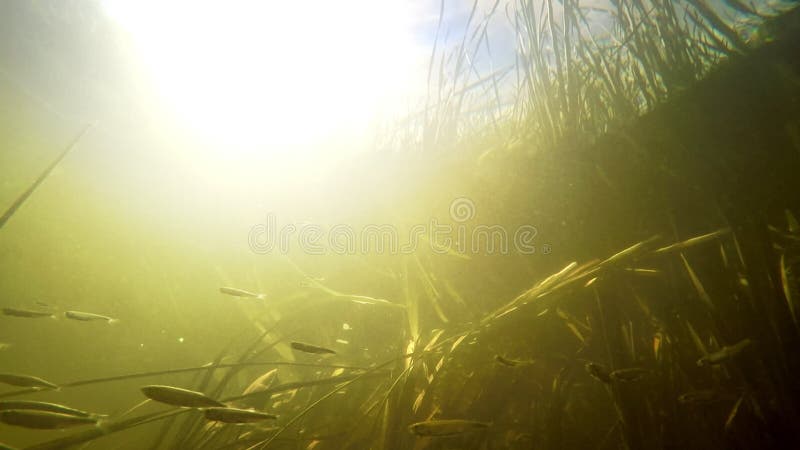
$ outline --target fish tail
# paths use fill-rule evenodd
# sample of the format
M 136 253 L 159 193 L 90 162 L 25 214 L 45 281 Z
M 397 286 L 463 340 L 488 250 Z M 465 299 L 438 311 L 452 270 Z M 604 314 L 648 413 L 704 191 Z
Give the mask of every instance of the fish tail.
M 108 324 L 113 325 L 119 323 L 119 319 L 113 318 L 112 318 L 108 320 Z
M 264 294 L 259 294 L 255 297 L 259 300 L 264 300 L 266 299 L 266 295 Z

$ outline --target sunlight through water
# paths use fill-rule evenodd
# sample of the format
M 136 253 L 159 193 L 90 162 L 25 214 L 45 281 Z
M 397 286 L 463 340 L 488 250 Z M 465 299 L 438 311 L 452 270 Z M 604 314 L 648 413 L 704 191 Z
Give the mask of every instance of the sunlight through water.
M 164 109 L 192 133 L 230 155 L 264 154 L 285 156 L 303 149 L 314 156 L 327 151 L 341 152 L 364 143 L 376 120 L 407 109 L 407 101 L 420 87 L 420 68 L 426 63 L 424 46 L 414 34 L 415 10 L 405 1 L 271 2 L 238 0 L 232 1 L 150 1 L 104 0 L 104 9 L 128 34 Z

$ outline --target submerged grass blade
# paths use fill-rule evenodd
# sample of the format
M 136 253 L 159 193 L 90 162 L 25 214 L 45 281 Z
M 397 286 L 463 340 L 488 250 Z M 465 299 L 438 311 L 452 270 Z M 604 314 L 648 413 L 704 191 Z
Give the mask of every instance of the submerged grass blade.
M 715 308 L 710 297 L 707 292 L 699 278 L 689 264 L 689 263 L 685 256 L 680 252 L 680 256 L 684 266 L 690 279 L 692 284 L 697 292 L 698 296 L 705 306 L 706 305 L 712 312 Z
M 786 260 L 786 255 L 782 254 L 780 258 L 780 273 L 782 289 L 783 291 L 785 300 L 793 322 L 798 327 L 797 305 L 795 303 L 796 299 L 792 292 L 790 281 L 790 275 Z
M 73 140 L 65 149 L 40 175 L 31 185 L 30 187 L 17 198 L 0 218 L 0 230 L 4 225 L 10 219 L 36 189 L 49 175 L 52 171 L 82 139 L 94 125 L 93 123 L 87 125 Z

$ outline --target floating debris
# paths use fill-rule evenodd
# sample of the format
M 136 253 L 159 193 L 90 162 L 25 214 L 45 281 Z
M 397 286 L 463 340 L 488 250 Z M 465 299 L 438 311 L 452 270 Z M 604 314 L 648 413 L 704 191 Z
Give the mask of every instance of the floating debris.
M 507 358 L 500 355 L 495 355 L 495 361 L 503 365 L 510 367 L 518 367 L 529 366 L 534 364 L 534 360 L 519 360 Z
M 84 417 L 47 411 L 37 410 L 13 410 L 0 410 L 0 422 L 16 426 L 35 429 L 61 429 L 90 424 L 96 425 L 99 419 L 94 417 Z
M 37 377 L 26 375 L 4 373 L 0 373 L 0 383 L 21 387 L 44 389 L 59 389 L 58 385 L 52 383 Z
M 431 420 L 412 424 L 408 428 L 411 433 L 420 436 L 433 436 L 438 437 L 453 436 L 490 427 L 491 423 L 468 420 L 454 419 L 448 420 Z
M 733 345 L 722 347 L 719 351 L 709 354 L 697 360 L 697 365 L 701 367 L 712 365 L 717 365 L 722 363 L 728 361 L 739 354 L 753 343 L 750 339 L 747 338 Z
M 5 307 L 1 309 L 3 314 L 9 316 L 27 318 L 38 318 L 49 317 L 54 318 L 54 316 L 51 312 L 43 311 L 39 311 L 27 309 L 17 308 Z
M 291 342 L 290 344 L 291 348 L 302 352 L 316 354 L 337 354 L 334 350 L 309 344 L 297 342 Z
M 611 383 L 611 378 L 609 372 L 605 367 L 599 364 L 593 362 L 589 362 L 584 365 L 585 370 L 594 378 L 604 383 Z
M 610 379 L 617 382 L 629 383 L 630 382 L 636 382 L 640 381 L 650 374 L 649 370 L 641 368 L 625 368 L 612 371 L 609 375 Z
M 118 322 L 118 319 L 103 315 L 86 312 L 74 311 L 66 311 L 63 315 L 67 318 L 80 321 L 105 321 L 111 324 Z
M 230 287 L 221 287 L 219 290 L 221 293 L 232 296 L 240 297 L 253 298 L 261 300 L 265 299 L 267 295 L 259 293 L 255 293 L 241 289 Z
M 207 420 L 216 421 L 226 423 L 253 423 L 277 419 L 276 415 L 271 414 L 250 409 L 242 409 L 223 407 L 212 407 L 204 410 L 204 415 Z
M 225 407 L 226 405 L 205 395 L 203 393 L 175 387 L 163 385 L 149 385 L 141 388 L 142 393 L 147 397 L 155 401 L 175 406 L 193 408 Z
M 0 411 L 5 410 L 32 410 L 45 411 L 81 417 L 101 417 L 99 415 L 76 409 L 63 405 L 52 403 L 36 401 L 20 400 L 18 401 L 0 401 Z

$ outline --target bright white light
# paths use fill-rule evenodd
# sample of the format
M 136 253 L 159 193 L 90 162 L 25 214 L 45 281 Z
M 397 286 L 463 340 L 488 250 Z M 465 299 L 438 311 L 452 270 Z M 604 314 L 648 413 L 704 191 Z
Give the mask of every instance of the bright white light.
M 105 11 L 129 32 L 162 98 L 190 127 L 216 143 L 245 150 L 289 150 L 334 138 L 340 140 L 363 135 L 374 116 L 394 113 L 420 87 L 416 82 L 427 53 L 413 35 L 413 11 L 406 0 L 306 1 L 189 1 L 104 0 Z

